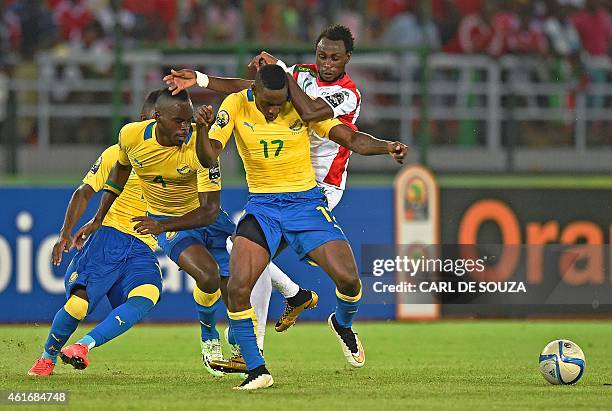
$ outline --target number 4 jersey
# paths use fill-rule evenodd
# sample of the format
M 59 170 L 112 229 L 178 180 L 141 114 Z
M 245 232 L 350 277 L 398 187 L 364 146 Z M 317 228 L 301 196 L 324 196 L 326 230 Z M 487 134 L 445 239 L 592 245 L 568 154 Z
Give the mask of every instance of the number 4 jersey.
M 338 79 L 332 82 L 324 82 L 318 78 L 317 65 L 307 64 L 299 64 L 289 68 L 301 89 L 312 98 L 321 98 L 332 108 L 335 118 L 354 130 L 358 130 L 355 124 L 360 112 L 361 96 L 350 76 L 346 73 Z M 312 131 L 310 135 L 311 141 L 311 159 L 317 181 L 344 189 L 346 182 L 348 161 L 351 151 L 328 139 L 322 138 L 316 131 Z
M 207 192 L 218 191 L 222 188 L 219 166 L 208 169 L 201 166 L 197 157 L 195 144 L 197 137 L 194 124 L 185 142 L 180 146 L 163 146 L 157 141 L 155 133 L 156 129 L 154 119 L 140 122 L 130 123 L 122 128 L 119 137 L 119 146 L 121 150 L 117 161 L 124 165 L 131 164 L 134 172 L 140 179 L 143 194 L 147 204 L 147 211 L 151 214 L 159 216 L 180 216 L 200 206 L 198 192 Z

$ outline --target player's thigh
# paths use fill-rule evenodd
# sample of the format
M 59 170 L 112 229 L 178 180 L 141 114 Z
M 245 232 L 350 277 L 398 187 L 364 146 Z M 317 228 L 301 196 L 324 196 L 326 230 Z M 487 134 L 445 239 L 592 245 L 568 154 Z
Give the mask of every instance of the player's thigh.
M 108 292 L 120 276 L 125 257 L 130 244 L 130 236 L 108 227 L 103 227 L 90 238 L 82 249 L 72 259 L 66 271 L 64 280 L 67 299 L 72 293 L 89 301 L 88 313 L 92 312 L 100 301 Z
M 308 253 L 309 257 L 319 265 L 332 279 L 340 291 L 344 293 L 351 293 L 348 295 L 356 295 L 359 291 L 360 287 L 360 283 L 358 271 L 352 250 L 348 242 L 344 240 L 332 240 L 321 245 Z
M 158 244 L 165 254 L 198 282 L 204 281 L 211 276 L 218 276 L 218 269 L 217 264 L 213 257 L 206 247 L 206 231 L 202 228 L 173 232 L 169 232 L 158 235 Z
M 332 213 L 326 205 L 323 196 L 319 196 L 299 202 L 293 204 L 284 210 L 282 225 L 284 238 L 302 260 L 306 260 L 311 251 L 329 242 L 338 240 L 347 242 L 347 239 Z
M 118 282 L 122 293 L 123 299 L 127 300 L 135 291 L 137 295 L 147 297 L 156 303 L 162 291 L 162 273 L 157 258 L 151 249 L 143 243 L 141 241 L 138 246 L 134 246 L 131 254 L 124 265 L 122 275 Z M 109 293 L 109 300 L 111 299 Z

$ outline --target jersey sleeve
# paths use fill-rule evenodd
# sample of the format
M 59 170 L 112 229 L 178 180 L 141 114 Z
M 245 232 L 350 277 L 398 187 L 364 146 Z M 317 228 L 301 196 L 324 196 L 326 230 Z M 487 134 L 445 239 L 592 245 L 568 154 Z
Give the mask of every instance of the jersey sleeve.
M 358 104 L 358 98 L 355 92 L 346 88 L 344 88 L 331 94 L 322 97 L 325 102 L 332 108 L 335 118 L 344 115 L 354 112 L 357 108 Z
M 92 166 L 88 173 L 85 176 L 82 181 L 85 184 L 90 185 L 95 192 L 100 191 L 104 186 L 112 169 L 116 163 L 118 158 L 119 149 L 117 144 L 106 149 L 100 156 Z
M 128 125 L 126 125 L 120 130 L 118 139 L 118 143 L 117 145 L 119 149 L 116 161 L 125 166 L 130 165 L 130 163 L 127 152 L 127 148 L 129 147 L 130 139 L 130 135 Z
M 198 192 L 206 192 L 221 191 L 221 174 L 220 163 L 218 160 L 214 167 L 209 168 L 199 167 L 197 173 L 197 182 Z
M 343 124 L 342 122 L 334 118 L 335 119 L 330 119 L 317 122 L 309 122 L 309 129 L 314 130 L 319 136 L 323 137 L 328 138 L 330 130 L 335 126 Z
M 242 102 L 241 93 L 234 93 L 225 98 L 220 107 L 217 113 L 214 123 L 209 131 L 209 138 L 219 141 L 224 149 L 231 136 L 234 129 L 236 118 L 241 108 Z

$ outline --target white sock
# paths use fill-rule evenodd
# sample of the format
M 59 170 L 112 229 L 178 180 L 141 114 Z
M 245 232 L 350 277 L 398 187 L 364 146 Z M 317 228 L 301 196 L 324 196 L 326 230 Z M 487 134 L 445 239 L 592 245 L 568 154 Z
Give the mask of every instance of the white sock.
M 263 272 L 252 290 L 250 298 L 251 304 L 254 309 L 257 319 L 257 342 L 259 349 L 263 351 L 264 347 L 264 339 L 266 331 L 266 325 L 270 299 L 272 291 L 272 286 L 270 278 L 270 273 L 267 267 Z
M 294 297 L 298 293 L 300 289 L 299 285 L 294 282 L 277 266 L 272 262 L 268 266 L 268 270 L 270 271 L 270 275 L 272 286 L 276 289 L 286 298 Z

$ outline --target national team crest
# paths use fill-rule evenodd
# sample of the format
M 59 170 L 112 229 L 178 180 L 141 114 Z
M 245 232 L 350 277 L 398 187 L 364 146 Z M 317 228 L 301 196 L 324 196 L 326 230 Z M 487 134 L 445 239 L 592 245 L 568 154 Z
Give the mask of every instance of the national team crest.
M 227 111 L 226 110 L 222 110 L 217 113 L 216 122 L 217 125 L 222 128 L 226 126 L 229 122 L 230 121 L 230 117 Z
M 289 127 L 292 131 L 297 132 L 303 127 L 303 123 L 298 119 L 296 119 L 294 123 L 289 126 Z

